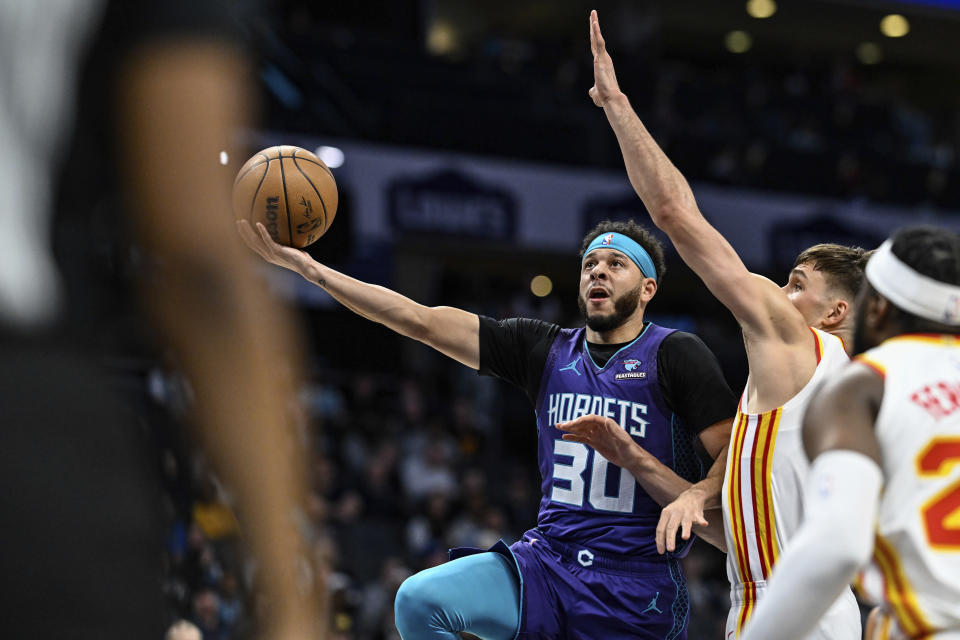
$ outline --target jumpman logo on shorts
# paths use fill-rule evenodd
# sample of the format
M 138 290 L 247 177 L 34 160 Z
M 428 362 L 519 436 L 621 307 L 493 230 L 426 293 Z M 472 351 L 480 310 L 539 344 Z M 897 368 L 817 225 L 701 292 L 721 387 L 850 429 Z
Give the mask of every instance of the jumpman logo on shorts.
M 582 356 L 578 356 L 577 358 L 565 366 L 560 368 L 559 371 L 564 371 L 571 370 L 579 376 L 582 376 L 581 372 L 577 368 L 577 366 L 580 362 Z
M 659 596 L 659 592 L 656 592 L 655 597 L 651 601 L 647 608 L 641 613 L 645 613 L 652 610 L 658 613 L 663 613 L 657 606 L 657 601 Z

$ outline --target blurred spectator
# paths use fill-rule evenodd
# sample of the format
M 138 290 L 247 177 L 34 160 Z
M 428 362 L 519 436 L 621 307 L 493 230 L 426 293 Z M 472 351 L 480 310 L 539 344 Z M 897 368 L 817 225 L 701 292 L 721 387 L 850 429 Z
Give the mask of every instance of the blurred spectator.
M 366 514 L 371 517 L 383 516 L 388 517 L 399 517 L 403 512 L 398 470 L 397 466 L 398 448 L 395 443 L 387 441 L 379 444 L 377 448 L 369 458 L 360 481 L 360 487 L 366 507 Z
M 451 504 L 447 494 L 440 492 L 429 496 L 424 500 L 422 512 L 408 520 L 406 535 L 407 549 L 413 558 L 422 559 L 439 550 L 445 550 L 447 546 L 447 538 L 451 517 Z
M 394 619 L 394 597 L 401 583 L 412 574 L 411 569 L 404 565 L 400 559 L 394 556 L 390 556 L 385 559 L 378 579 L 367 584 L 362 590 L 358 612 L 360 622 L 358 628 L 358 635 L 364 638 L 381 637 L 390 637 L 391 633 L 395 634 Z
M 402 466 L 402 477 L 404 490 L 408 500 L 415 503 L 429 495 L 439 495 L 448 498 L 456 494 L 457 484 L 452 468 L 452 446 L 449 440 L 442 432 L 435 431 L 422 437 L 411 438 L 414 444 Z
M 232 630 L 242 626 L 245 621 L 245 610 L 238 580 L 235 574 L 227 571 L 222 577 L 220 584 L 220 619 L 225 627 Z
M 212 475 L 208 474 L 201 486 L 198 497 L 193 506 L 193 520 L 207 539 L 214 541 L 219 541 L 235 536 L 238 532 L 238 523 L 232 510 L 222 496 L 222 490 L 217 484 Z
M 204 640 L 198 627 L 189 621 L 184 620 L 180 620 L 171 625 L 165 636 L 165 640 Z
M 203 640 L 226 640 L 230 638 L 229 631 L 224 627 L 220 612 L 220 598 L 213 589 L 202 589 L 195 594 L 193 600 L 193 622 L 201 632 Z

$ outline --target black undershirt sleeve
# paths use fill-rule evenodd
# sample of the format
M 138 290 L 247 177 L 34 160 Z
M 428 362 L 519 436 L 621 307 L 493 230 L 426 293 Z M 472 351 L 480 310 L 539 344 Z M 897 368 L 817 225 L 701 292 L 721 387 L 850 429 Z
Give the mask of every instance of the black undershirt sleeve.
M 484 316 L 480 316 L 479 350 L 480 358 L 479 374 L 500 378 L 523 389 L 532 403 L 536 403 L 542 374 L 551 344 L 561 328 L 557 325 L 535 319 L 517 318 L 497 320 Z
M 737 400 L 724 378 L 717 358 L 697 336 L 689 333 L 676 331 L 664 340 L 658 352 L 659 385 L 668 408 L 678 416 L 692 435 L 717 422 L 734 415 Z M 480 315 L 480 333 L 479 338 L 480 360 L 479 374 L 500 378 L 523 389 L 532 403 L 536 402 L 543 370 L 550 347 L 560 329 L 558 325 L 534 319 L 514 318 L 498 320 Z M 603 359 L 602 353 L 594 355 Z M 621 345 L 603 345 L 617 347 Z
M 698 336 L 689 333 L 677 331 L 665 338 L 657 353 L 659 383 L 668 407 L 678 416 L 691 435 L 696 434 L 715 423 L 735 416 L 737 399 L 724 378 L 717 358 Z

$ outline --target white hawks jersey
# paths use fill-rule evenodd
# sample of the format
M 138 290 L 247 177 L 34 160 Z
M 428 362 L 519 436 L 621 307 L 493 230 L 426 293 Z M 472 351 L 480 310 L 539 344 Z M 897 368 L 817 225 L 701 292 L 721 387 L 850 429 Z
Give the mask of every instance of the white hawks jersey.
M 747 413 L 747 392 L 745 388 L 734 422 L 722 495 L 722 507 L 727 548 L 727 571 L 731 586 L 732 607 L 727 621 L 726 638 L 737 637 L 765 591 L 771 570 L 787 543 L 796 533 L 802 521 L 804 489 L 810 466 L 803 447 L 801 432 L 803 416 L 813 394 L 823 381 L 847 365 L 849 360 L 840 338 L 811 327 L 813 336 L 811 348 L 816 350 L 818 364 L 813 375 L 804 388 L 782 406 L 760 414 Z M 859 612 L 852 592 L 848 589 L 824 618 L 811 638 L 857 640 L 861 637 Z
M 857 584 L 868 598 L 884 604 L 888 615 L 878 627 L 878 637 L 905 638 L 960 638 L 960 338 L 953 336 L 927 335 L 904 335 L 890 339 L 856 359 L 884 377 L 884 391 L 874 430 L 880 446 L 885 483 L 879 507 L 875 547 L 872 562 L 861 574 Z

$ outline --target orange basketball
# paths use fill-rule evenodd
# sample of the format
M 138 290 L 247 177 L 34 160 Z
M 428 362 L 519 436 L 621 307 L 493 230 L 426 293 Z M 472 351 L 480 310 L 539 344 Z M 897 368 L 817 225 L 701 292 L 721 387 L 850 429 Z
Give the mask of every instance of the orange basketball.
M 253 225 L 260 221 L 277 243 L 298 248 L 306 247 L 321 237 L 333 222 L 338 203 L 338 191 L 331 171 L 316 155 L 302 148 L 284 145 L 264 149 L 249 159 L 238 172 L 233 188 L 233 208 L 237 218 L 247 219 Z

